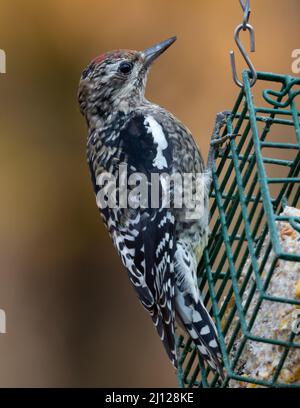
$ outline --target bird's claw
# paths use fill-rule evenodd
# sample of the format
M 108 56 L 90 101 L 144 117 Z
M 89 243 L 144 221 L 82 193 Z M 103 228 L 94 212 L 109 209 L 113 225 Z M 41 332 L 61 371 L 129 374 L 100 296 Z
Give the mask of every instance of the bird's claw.
M 239 135 L 237 134 L 227 134 L 221 137 L 221 131 L 223 127 L 227 125 L 228 118 L 232 116 L 232 112 L 227 110 L 222 112 L 218 113 L 216 117 L 214 130 L 212 135 L 210 143 L 210 147 L 207 164 L 207 169 L 212 169 L 214 160 L 215 158 L 215 154 L 222 154 L 225 150 L 220 148 L 227 140 L 232 140 Z
M 237 137 L 241 135 L 239 134 L 226 134 L 225 136 L 217 138 L 213 138 L 211 141 L 210 145 L 213 147 L 219 147 L 223 145 L 226 141 L 235 139 Z
M 232 114 L 232 112 L 228 110 L 224 110 L 226 111 L 219 112 L 216 117 L 216 127 L 218 127 L 220 131 L 222 127 L 227 124 L 227 120 Z
M 238 134 L 227 134 L 223 136 L 219 135 L 222 129 L 227 123 L 228 118 L 232 115 L 231 111 L 226 110 L 217 114 L 216 118 L 215 127 L 211 140 L 210 145 L 213 148 L 217 150 L 226 142 L 229 140 L 232 140 L 238 136 L 241 136 Z
M 212 139 L 219 139 L 220 137 L 220 133 L 222 129 L 227 123 L 228 118 L 232 115 L 232 112 L 227 110 L 226 111 L 220 112 L 217 114 L 215 122 L 215 126 L 214 131 L 212 137 Z

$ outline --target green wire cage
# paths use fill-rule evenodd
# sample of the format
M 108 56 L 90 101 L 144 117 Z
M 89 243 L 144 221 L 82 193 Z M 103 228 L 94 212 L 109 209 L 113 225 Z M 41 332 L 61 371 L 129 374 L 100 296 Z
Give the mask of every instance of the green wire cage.
M 199 284 L 205 304 L 214 317 L 219 336 L 225 370 L 225 380 L 221 384 L 218 375 L 212 373 L 201 359 L 191 339 L 183 335 L 178 336 L 178 348 L 180 355 L 178 378 L 181 387 L 198 387 L 202 388 L 223 387 L 300 387 L 300 333 L 299 329 L 300 307 L 299 293 L 300 271 L 300 213 L 297 209 L 300 196 L 300 113 L 296 105 L 296 98 L 300 93 L 300 78 L 259 72 L 254 97 L 251 88 L 251 75 L 246 70 L 243 74 L 244 87 L 239 95 L 224 133 L 240 135 L 230 142 L 225 151 L 219 153 L 213 172 L 213 187 L 211 193 L 211 236 L 199 270 Z

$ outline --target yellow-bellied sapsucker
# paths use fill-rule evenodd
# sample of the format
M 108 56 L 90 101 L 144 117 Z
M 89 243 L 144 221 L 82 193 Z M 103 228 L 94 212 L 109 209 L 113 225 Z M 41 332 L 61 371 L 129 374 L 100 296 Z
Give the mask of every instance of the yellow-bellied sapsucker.
M 187 128 L 169 112 L 145 99 L 144 94 L 147 76 L 151 63 L 175 41 L 173 37 L 141 52 L 126 50 L 118 50 L 106 53 L 94 59 L 83 73 L 80 82 L 78 96 L 81 112 L 85 116 L 88 127 L 87 156 L 94 188 L 102 216 L 116 248 L 129 275 L 130 280 L 142 304 L 149 312 L 170 359 L 177 367 L 177 358 L 175 342 L 175 320 L 188 331 L 204 360 L 223 377 L 222 362 L 216 328 L 202 301 L 197 283 L 197 268 L 208 239 L 208 223 L 209 219 L 208 196 L 211 181 L 210 168 L 213 158 L 220 127 L 223 125 L 226 115 L 220 114 L 217 119 L 207 167 L 205 165 L 191 134 Z M 203 176 L 201 209 L 198 217 L 191 217 L 192 210 L 183 204 L 182 209 L 163 205 L 159 198 L 157 206 L 123 206 L 118 200 L 111 206 L 100 205 L 101 185 L 98 178 L 106 172 L 120 178 L 120 165 L 127 165 L 128 176 L 136 173 L 145 176 L 150 193 L 153 174 L 199 174 Z M 170 187 L 170 204 L 174 202 L 175 191 Z M 160 189 L 166 188 L 161 178 L 159 184 Z M 120 186 L 116 195 L 120 198 Z

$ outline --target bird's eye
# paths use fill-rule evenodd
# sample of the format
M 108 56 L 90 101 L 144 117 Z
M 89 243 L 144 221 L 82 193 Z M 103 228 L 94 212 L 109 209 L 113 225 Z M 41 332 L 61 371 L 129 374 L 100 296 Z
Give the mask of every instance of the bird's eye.
M 132 64 L 128 62 L 122 62 L 119 67 L 119 71 L 123 74 L 129 74 L 131 72 L 132 68 Z

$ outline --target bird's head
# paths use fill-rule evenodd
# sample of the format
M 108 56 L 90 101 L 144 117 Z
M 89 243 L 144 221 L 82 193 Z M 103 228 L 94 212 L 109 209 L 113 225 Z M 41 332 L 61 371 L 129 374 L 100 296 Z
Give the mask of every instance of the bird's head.
M 121 110 L 125 111 L 132 107 L 137 106 L 144 97 L 147 74 L 152 63 L 159 56 L 174 43 L 177 37 L 173 37 L 143 51 L 120 50 L 112 51 L 95 58 L 83 72 L 79 84 L 78 98 L 82 114 L 89 120 L 94 116 L 102 117 L 114 111 Z

